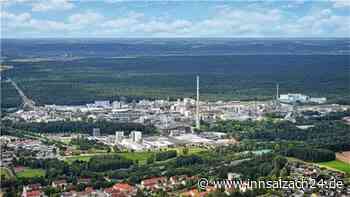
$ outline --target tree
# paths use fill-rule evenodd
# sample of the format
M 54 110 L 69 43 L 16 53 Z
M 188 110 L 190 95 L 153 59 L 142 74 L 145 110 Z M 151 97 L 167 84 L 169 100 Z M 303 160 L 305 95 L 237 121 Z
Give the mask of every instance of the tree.
M 189 148 L 188 147 L 184 147 L 182 151 L 183 153 L 183 155 L 188 155 L 189 151 Z

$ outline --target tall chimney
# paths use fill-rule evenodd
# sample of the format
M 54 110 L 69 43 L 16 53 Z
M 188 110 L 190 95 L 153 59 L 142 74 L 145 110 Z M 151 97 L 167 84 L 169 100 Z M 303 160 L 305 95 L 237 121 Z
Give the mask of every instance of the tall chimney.
M 197 92 L 196 107 L 196 129 L 200 129 L 200 124 L 199 109 L 199 78 L 198 74 L 196 78 L 197 84 Z
M 276 101 L 278 101 L 279 97 L 279 85 L 277 82 L 276 87 Z

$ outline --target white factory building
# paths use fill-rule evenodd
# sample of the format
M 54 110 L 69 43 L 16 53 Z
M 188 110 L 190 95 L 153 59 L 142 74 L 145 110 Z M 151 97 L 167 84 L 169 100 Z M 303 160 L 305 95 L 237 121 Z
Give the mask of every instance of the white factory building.
M 124 138 L 124 132 L 122 131 L 118 131 L 116 132 L 115 133 L 115 141 L 116 145 L 117 143 L 121 143 Z
M 279 96 L 279 100 L 280 102 L 291 103 L 299 102 L 302 103 L 320 103 L 318 104 L 324 103 L 328 100 L 327 99 L 323 97 L 320 98 L 312 97 L 298 93 L 289 93 L 287 94 L 282 94 Z
M 129 136 L 132 141 L 132 142 L 137 143 L 143 142 L 142 141 L 142 132 L 140 131 L 133 131 L 129 134 L 131 135 Z

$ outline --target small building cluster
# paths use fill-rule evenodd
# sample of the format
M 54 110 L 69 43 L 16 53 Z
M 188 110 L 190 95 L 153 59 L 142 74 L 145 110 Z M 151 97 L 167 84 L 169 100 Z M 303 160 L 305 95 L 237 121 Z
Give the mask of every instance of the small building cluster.
M 47 159 L 58 158 L 59 156 L 59 148 L 54 145 L 48 145 L 38 140 L 27 139 L 19 138 L 11 136 L 7 136 L 3 135 L 5 136 L 0 136 L 1 148 L 1 159 L 0 166 L 9 166 L 13 164 L 13 160 L 19 155 L 26 153 L 37 159 Z
M 297 93 L 291 94 L 293 93 L 290 93 L 286 94 L 281 94 L 279 97 L 279 101 L 287 103 L 294 103 L 298 102 L 303 103 L 311 103 L 322 104 L 327 102 L 327 99 L 324 97 L 312 97 L 305 95 Z

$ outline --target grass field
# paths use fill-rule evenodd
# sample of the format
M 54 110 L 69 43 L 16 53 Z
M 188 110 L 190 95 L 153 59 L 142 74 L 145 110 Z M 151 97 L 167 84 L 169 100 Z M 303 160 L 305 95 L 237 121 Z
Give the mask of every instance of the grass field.
M 141 164 L 145 164 L 147 159 L 153 154 L 156 152 L 151 152 L 145 151 L 147 152 L 133 152 L 113 153 L 109 153 L 112 154 L 116 154 L 128 159 L 135 161 L 137 160 Z M 92 156 L 99 155 L 103 155 L 103 153 L 99 153 L 101 154 L 90 154 L 75 156 L 71 156 L 65 157 L 65 161 L 69 163 L 71 163 L 78 160 L 79 161 L 89 161 Z M 196 154 L 202 152 L 203 152 L 207 149 L 195 147 L 194 148 L 190 148 L 188 154 Z M 183 154 L 183 148 L 169 148 L 167 149 L 163 149 L 164 151 L 167 150 L 176 150 L 179 156 Z
M 1 167 L 0 170 L 0 177 L 4 176 L 6 180 L 7 179 L 8 179 L 12 177 L 13 176 L 9 169 L 7 168 Z
M 152 152 L 128 152 L 124 153 L 116 153 L 119 155 L 127 159 L 129 159 L 134 161 L 138 160 L 140 164 L 146 164 L 146 160 L 154 153 Z
M 17 173 L 16 176 L 20 178 L 28 178 L 37 177 L 41 177 L 45 176 L 45 171 L 41 169 L 36 169 L 26 168 L 26 169 L 22 171 Z
M 192 147 L 194 148 L 189 148 L 189 150 L 188 154 L 195 154 L 206 151 L 206 149 L 198 147 Z M 168 148 L 165 150 L 176 150 L 178 155 L 183 155 L 183 149 L 185 148 L 181 147 L 178 147 L 180 148 Z
M 135 161 L 136 160 L 140 162 L 141 164 L 146 162 L 147 158 L 149 158 L 152 154 L 152 152 L 127 152 L 123 153 L 111 153 L 111 155 L 116 154 L 128 159 Z M 71 156 L 65 157 L 65 161 L 69 163 L 71 163 L 75 161 L 89 161 L 91 157 L 99 155 L 107 155 L 102 153 L 98 154 L 98 153 L 96 154 L 90 154 L 75 156 Z
M 333 160 L 335 161 L 325 162 L 318 163 L 322 166 L 338 170 L 345 172 L 350 174 L 350 165 L 344 162 L 337 160 Z
M 64 160 L 69 163 L 71 163 L 75 161 L 87 161 L 85 162 L 89 161 L 92 156 L 95 156 L 93 155 L 79 155 L 75 156 L 69 156 L 65 157 L 65 159 Z

